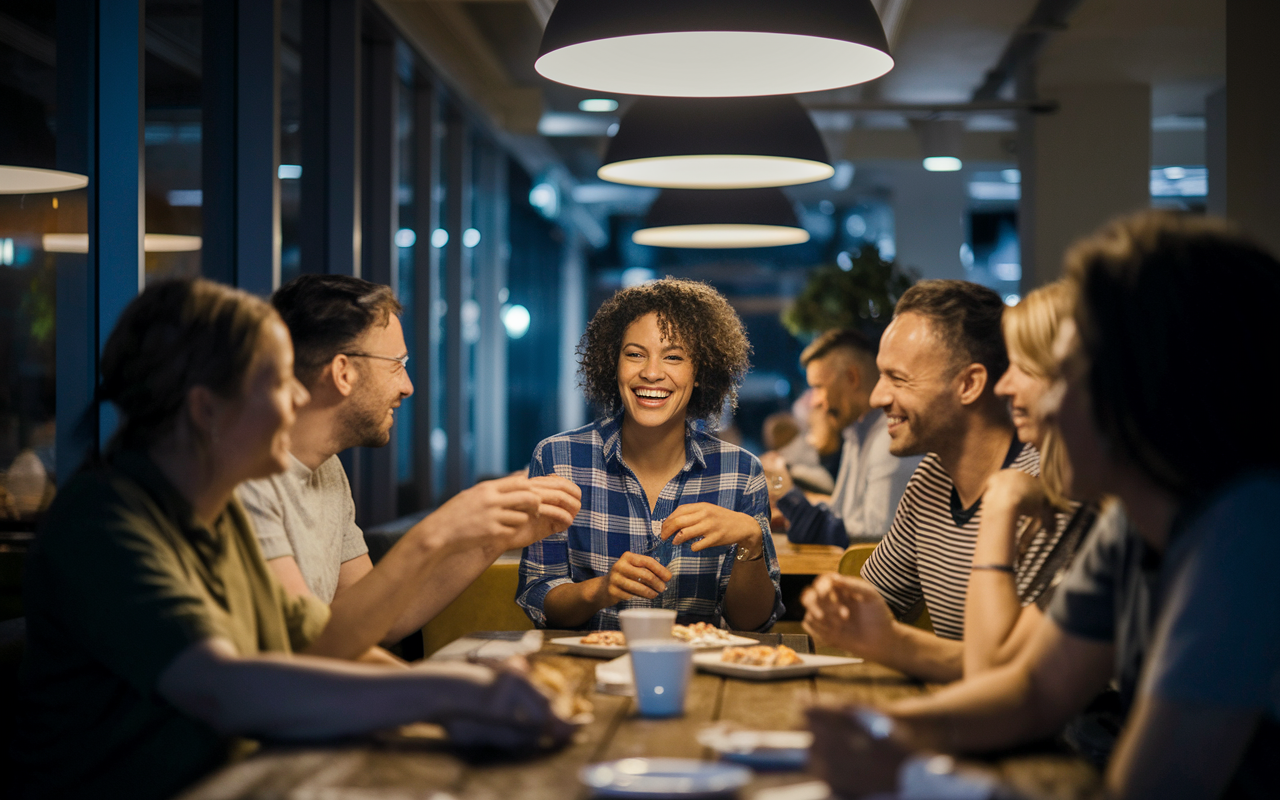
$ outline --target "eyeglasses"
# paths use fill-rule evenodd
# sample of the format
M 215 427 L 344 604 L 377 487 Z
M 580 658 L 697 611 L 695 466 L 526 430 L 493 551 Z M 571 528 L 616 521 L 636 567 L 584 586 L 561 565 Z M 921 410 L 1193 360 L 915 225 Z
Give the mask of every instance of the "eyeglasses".
M 391 361 L 398 363 L 402 369 L 407 369 L 407 365 L 410 358 L 408 354 L 401 356 L 395 357 L 364 353 L 340 353 L 348 357 L 363 357 Z

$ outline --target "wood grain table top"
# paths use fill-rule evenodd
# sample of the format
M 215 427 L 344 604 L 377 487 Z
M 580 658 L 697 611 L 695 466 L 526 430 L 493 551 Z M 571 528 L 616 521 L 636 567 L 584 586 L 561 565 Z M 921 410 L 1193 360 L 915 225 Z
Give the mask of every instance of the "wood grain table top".
M 561 750 L 527 757 L 479 762 L 462 759 L 438 738 L 386 735 L 322 745 L 265 747 L 252 757 L 218 771 L 183 795 L 181 800 L 228 800 L 232 798 L 346 800 L 418 798 L 469 800 L 586 800 L 591 794 L 578 780 L 578 771 L 587 764 L 629 757 L 677 757 L 713 760 L 716 754 L 696 743 L 697 732 L 713 723 L 730 723 L 753 729 L 803 729 L 805 707 L 815 702 L 874 703 L 928 692 L 927 686 L 879 665 L 864 663 L 825 669 L 815 677 L 768 682 L 751 682 L 697 672 L 693 676 L 683 717 L 655 721 L 636 716 L 633 698 L 592 693 L 594 720 L 581 729 L 573 742 Z M 1078 757 L 1058 752 L 1023 752 L 980 764 L 1026 797 L 1071 800 L 1090 796 L 1100 784 L 1097 772 Z M 574 633 L 547 631 L 541 654 L 584 686 L 594 686 L 594 668 L 602 660 L 571 655 L 549 640 Z M 737 796 L 748 799 L 762 789 L 813 780 L 802 772 L 759 773 Z M 810 638 L 802 634 L 746 634 L 766 644 L 786 644 L 801 653 L 811 652 Z M 488 634 L 475 634 L 478 645 Z

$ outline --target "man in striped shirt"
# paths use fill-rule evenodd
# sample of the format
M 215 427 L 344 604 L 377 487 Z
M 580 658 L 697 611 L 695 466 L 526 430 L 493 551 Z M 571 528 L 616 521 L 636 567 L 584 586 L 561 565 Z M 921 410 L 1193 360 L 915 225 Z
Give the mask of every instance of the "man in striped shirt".
M 1033 447 L 1019 444 L 1006 405 L 992 390 L 1009 364 L 1001 330 L 1002 300 L 995 292 L 970 282 L 933 279 L 916 284 L 902 296 L 882 340 L 877 363 L 881 374 L 870 401 L 887 416 L 891 452 L 896 456 L 927 455 L 907 485 L 889 532 L 862 569 L 862 579 L 824 575 L 805 595 L 807 630 L 835 645 L 925 679 L 943 681 L 961 678 L 964 607 L 980 515 L 980 500 L 990 476 L 1008 467 L 1038 475 L 1040 457 Z M 927 609 L 936 636 L 902 623 Z M 1038 563 L 1038 554 L 1029 551 L 1022 564 Z

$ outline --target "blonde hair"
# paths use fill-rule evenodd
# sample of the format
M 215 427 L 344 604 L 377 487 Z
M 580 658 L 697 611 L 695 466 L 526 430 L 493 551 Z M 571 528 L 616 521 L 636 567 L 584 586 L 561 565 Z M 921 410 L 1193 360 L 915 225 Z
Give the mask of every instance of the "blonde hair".
M 1004 312 L 1002 325 L 1010 362 L 1032 377 L 1048 382 L 1058 379 L 1057 364 L 1052 351 L 1062 321 L 1069 319 L 1073 312 L 1074 293 L 1068 281 L 1061 280 L 1033 290 L 1017 304 Z M 1070 464 L 1056 424 L 1043 422 L 1044 437 L 1041 446 L 1040 473 L 1047 497 L 1054 506 L 1065 509 L 1071 504 L 1064 491 Z

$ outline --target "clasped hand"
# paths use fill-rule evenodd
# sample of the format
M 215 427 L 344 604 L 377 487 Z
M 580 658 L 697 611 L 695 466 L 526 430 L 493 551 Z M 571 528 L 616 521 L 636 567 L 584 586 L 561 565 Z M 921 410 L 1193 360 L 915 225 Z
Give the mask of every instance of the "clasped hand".
M 801 598 L 806 610 L 803 626 L 806 631 L 816 638 L 859 656 L 880 660 L 892 645 L 895 634 L 896 620 L 880 593 L 869 583 L 861 579 L 837 574 L 823 574 L 805 591 Z
M 692 503 L 677 507 L 663 523 L 659 537 L 675 546 L 692 541 L 690 549 L 697 552 L 708 548 L 742 543 L 753 551 L 761 547 L 762 532 L 759 523 L 751 516 L 710 503 Z M 651 556 L 628 552 L 613 563 L 603 587 L 607 606 L 630 599 L 655 599 L 662 593 L 673 576 L 670 570 Z

